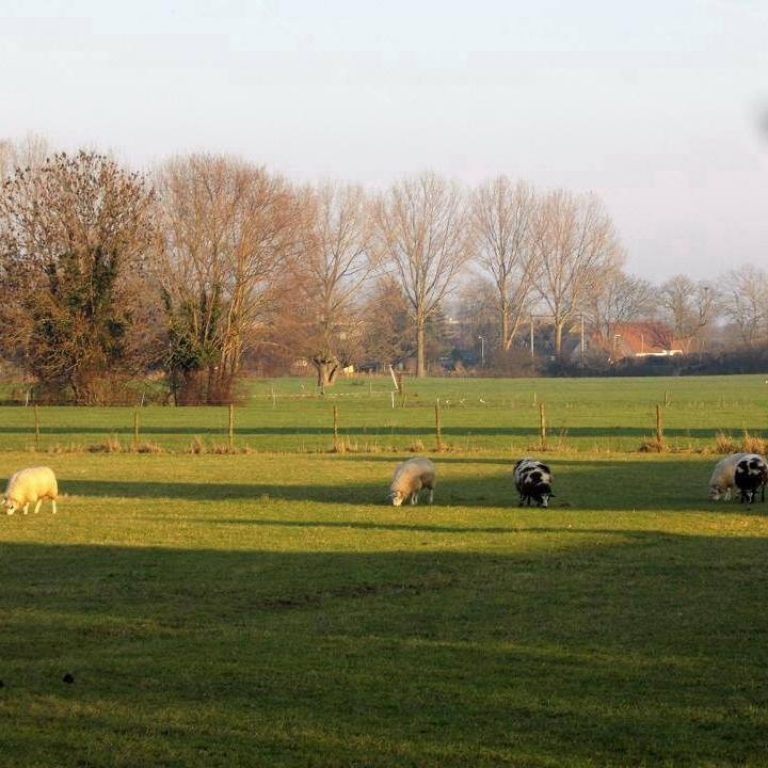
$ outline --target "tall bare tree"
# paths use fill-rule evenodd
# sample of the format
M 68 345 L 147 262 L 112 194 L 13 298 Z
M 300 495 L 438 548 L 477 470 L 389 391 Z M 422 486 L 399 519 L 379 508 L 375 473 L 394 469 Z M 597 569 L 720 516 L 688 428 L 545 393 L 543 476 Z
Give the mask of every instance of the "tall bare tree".
M 0 310 L 9 332 L 2 337 L 7 353 L 22 352 L 26 363 L 43 387 L 60 396 L 68 392 L 78 403 L 98 403 L 112 396 L 114 382 L 136 370 L 149 340 L 146 326 L 138 322 L 150 317 L 145 306 L 148 294 L 143 280 L 145 260 L 153 239 L 153 194 L 141 175 L 124 170 L 113 160 L 97 153 L 82 151 L 74 155 L 56 154 L 38 166 L 20 167 L 4 182 L 0 199 L 0 258 L 5 300 Z
M 284 180 L 241 161 L 221 156 L 195 155 L 171 160 L 157 173 L 162 206 L 163 240 L 162 257 L 158 262 L 158 275 L 162 286 L 171 344 L 167 364 L 178 402 L 231 402 L 234 386 L 240 374 L 243 355 L 267 309 L 272 278 L 285 261 L 295 239 L 295 204 L 292 192 Z
M 685 275 L 678 275 L 669 279 L 659 287 L 657 301 L 663 316 L 672 326 L 676 340 L 684 345 L 684 352 L 703 351 L 705 333 L 715 318 L 719 299 L 717 292 L 708 284 L 702 281 L 695 282 Z
M 529 312 L 529 301 L 533 287 L 537 261 L 532 256 L 531 227 L 535 210 L 536 199 L 534 189 L 524 181 L 513 184 L 507 176 L 501 176 L 480 187 L 474 192 L 472 200 L 472 222 L 477 248 L 477 257 L 480 264 L 492 277 L 496 290 L 496 298 L 500 329 L 499 344 L 501 352 L 509 351 L 522 321 Z
M 318 385 L 322 390 L 336 381 L 343 359 L 342 349 L 350 349 L 350 342 L 362 333 L 357 313 L 362 290 L 375 264 L 371 254 L 371 231 L 368 201 L 361 187 L 325 183 L 318 186 L 304 189 L 298 197 L 302 223 L 298 240 L 296 258 L 292 259 L 292 302 L 295 307 L 298 298 L 305 323 L 301 346 L 316 368 Z
M 471 255 L 470 219 L 466 196 L 457 184 L 447 182 L 433 173 L 424 173 L 417 177 L 408 178 L 394 184 L 380 200 L 376 208 L 376 218 L 378 247 L 383 259 L 400 282 L 409 305 L 415 329 L 416 343 L 416 377 L 426 377 L 426 323 L 439 309 L 441 303 L 455 286 L 457 277 Z
M 604 348 L 609 349 L 617 327 L 648 319 L 654 315 L 655 305 L 655 289 L 651 283 L 641 278 L 627 274 L 617 266 L 606 271 L 601 281 L 595 285 L 586 302 L 586 312 L 596 333 L 603 341 Z
M 545 195 L 539 202 L 533 226 L 533 249 L 538 268 L 535 284 L 536 293 L 552 318 L 555 337 L 555 353 L 559 358 L 562 354 L 563 331 L 586 304 L 590 294 L 623 259 L 623 253 L 616 236 L 612 222 L 598 199 L 593 195 L 579 196 L 560 190 Z
M 733 324 L 743 345 L 751 348 L 768 342 L 768 273 L 763 269 L 748 265 L 729 272 L 721 282 L 726 287 L 722 292 L 722 312 Z

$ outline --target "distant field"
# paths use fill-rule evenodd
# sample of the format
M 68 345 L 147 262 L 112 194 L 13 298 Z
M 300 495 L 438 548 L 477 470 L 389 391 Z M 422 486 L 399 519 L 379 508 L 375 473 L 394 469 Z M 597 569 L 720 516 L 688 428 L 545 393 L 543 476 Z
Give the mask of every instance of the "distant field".
M 436 456 L 440 478 L 434 507 L 394 508 L 383 503 L 397 454 L 171 455 L 63 453 L 44 457 L 57 470 L 64 493 L 59 514 L 0 517 L 0 745 L 1 766 L 184 766 L 188 768 L 355 766 L 441 768 L 766 765 L 768 633 L 768 519 L 764 505 L 715 504 L 705 498 L 713 457 L 690 454 L 599 456 L 551 452 L 557 495 L 550 510 L 519 509 L 511 485 L 509 456 L 498 454 Z M 0 454 L 6 471 L 34 460 L 27 451 Z
M 548 449 L 582 452 L 635 452 L 656 430 L 656 405 L 660 405 L 667 447 L 677 451 L 712 451 L 718 432 L 740 441 L 746 431 L 755 437 L 768 435 L 768 385 L 764 376 L 731 376 L 726 377 L 607 379 L 454 379 L 406 380 L 404 402 L 394 396 L 390 378 L 344 380 L 321 398 L 310 379 L 282 379 L 252 382 L 242 404 L 235 409 L 231 444 L 235 449 L 269 452 L 318 452 L 336 447 L 355 452 L 430 450 L 436 446 L 436 404 L 439 408 L 443 447 L 454 452 L 526 452 L 539 446 L 541 407 L 545 410 Z M 3 450 L 34 449 L 53 451 L 130 447 L 178 452 L 222 450 L 230 448 L 229 415 L 226 407 L 190 408 L 160 407 L 115 408 L 39 407 L 37 432 L 33 407 L 10 406 L 0 408 L 0 432 Z M 334 406 L 338 429 L 334 438 Z

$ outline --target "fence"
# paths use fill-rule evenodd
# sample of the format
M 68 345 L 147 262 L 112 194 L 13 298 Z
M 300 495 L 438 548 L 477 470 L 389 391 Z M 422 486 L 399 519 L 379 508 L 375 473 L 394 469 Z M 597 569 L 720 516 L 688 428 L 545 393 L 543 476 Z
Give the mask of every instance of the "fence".
M 666 393 L 662 402 L 619 401 L 599 407 L 586 402 L 557 400 L 550 406 L 535 391 L 524 399 L 448 398 L 406 398 L 393 404 L 390 398 L 372 397 L 332 401 L 321 398 L 281 398 L 273 389 L 267 397 L 243 406 L 177 408 L 157 406 L 138 408 L 93 408 L 50 406 L 11 406 L 0 409 L 1 450 L 211 453 L 247 451 L 278 452 L 465 452 L 517 454 L 539 451 L 597 451 L 678 450 L 717 451 L 728 445 L 740 447 L 746 439 L 761 440 L 765 418 L 745 422 L 745 414 L 760 413 L 757 403 L 751 411 L 721 398 L 718 407 L 711 403 L 679 402 Z

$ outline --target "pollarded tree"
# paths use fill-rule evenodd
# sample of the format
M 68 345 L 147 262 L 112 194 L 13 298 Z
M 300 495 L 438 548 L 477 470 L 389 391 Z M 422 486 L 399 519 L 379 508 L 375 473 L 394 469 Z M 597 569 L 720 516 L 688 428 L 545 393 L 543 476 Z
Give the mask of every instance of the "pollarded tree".
M 471 241 L 469 213 L 466 198 L 460 186 L 445 181 L 433 173 L 425 173 L 415 178 L 408 178 L 393 185 L 376 206 L 377 246 L 384 266 L 389 266 L 401 285 L 408 302 L 415 329 L 417 359 L 416 364 L 416 377 L 426 377 L 426 322 L 436 313 L 446 297 L 456 287 L 456 279 L 471 255 Z
M 334 383 L 344 360 L 344 350 L 349 350 L 362 331 L 357 311 L 363 288 L 374 266 L 370 248 L 371 243 L 369 205 L 363 190 L 356 186 L 339 186 L 329 182 L 305 189 L 298 195 L 301 220 L 295 258 L 291 259 L 292 303 L 301 302 L 302 333 L 292 335 L 295 340 L 301 340 L 296 351 L 312 360 L 317 372 L 317 383 L 321 390 Z
M 239 160 L 219 156 L 197 155 L 170 160 L 158 173 L 163 244 L 155 273 L 162 287 L 170 344 L 165 363 L 177 402 L 230 402 L 234 395 L 233 388 L 240 376 L 243 357 L 268 309 L 271 284 L 295 240 L 295 202 L 291 189 L 282 179 Z
M 117 379 L 135 373 L 144 363 L 149 340 L 146 322 L 151 314 L 145 307 L 150 295 L 143 280 L 145 260 L 153 242 L 153 194 L 140 174 L 126 171 L 106 155 L 83 151 L 74 155 L 56 154 L 37 167 L 17 168 L 3 185 L 0 197 L 0 261 L 5 292 L 2 313 L 6 331 L 1 338 L 5 353 L 21 351 L 25 363 L 44 388 L 59 395 L 71 395 L 78 404 L 104 402 Z

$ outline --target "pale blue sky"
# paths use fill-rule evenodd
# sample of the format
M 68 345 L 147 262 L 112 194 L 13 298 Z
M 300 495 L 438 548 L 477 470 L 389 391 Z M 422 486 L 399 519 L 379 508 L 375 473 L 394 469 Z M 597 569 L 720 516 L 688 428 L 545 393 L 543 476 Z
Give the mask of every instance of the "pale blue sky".
M 173 154 L 200 151 L 232 153 L 304 182 L 329 177 L 381 187 L 404 175 L 428 169 L 473 185 L 501 173 L 527 180 L 543 189 L 557 187 L 600 195 L 615 222 L 628 254 L 627 270 L 657 282 L 679 272 L 706 280 L 744 262 L 768 268 L 768 132 L 758 132 L 759 116 L 768 105 L 768 0 L 647 0 L 641 4 L 609 0 L 381 0 L 164 1 L 0 0 L 0 138 L 18 139 L 30 132 L 45 136 L 57 148 L 93 147 L 110 152 L 133 167 L 144 169 Z

